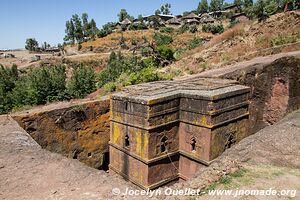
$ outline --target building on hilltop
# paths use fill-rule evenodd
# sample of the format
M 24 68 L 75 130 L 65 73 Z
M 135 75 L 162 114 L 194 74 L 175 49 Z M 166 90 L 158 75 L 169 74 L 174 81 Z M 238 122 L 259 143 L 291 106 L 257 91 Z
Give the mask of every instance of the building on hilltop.
M 176 17 L 171 19 L 170 19 L 167 21 L 166 22 L 167 25 L 176 26 L 180 26 L 181 24 L 181 20 Z
M 240 22 L 249 21 L 249 19 L 246 15 L 245 13 L 236 13 L 238 14 L 234 14 L 231 18 L 231 22 L 238 21 Z
M 144 189 L 153 189 L 174 181 L 190 179 L 201 168 L 207 166 L 227 149 L 248 135 L 249 107 L 249 100 L 250 88 L 245 86 L 237 85 L 235 81 L 229 80 L 209 78 L 200 78 L 191 80 L 171 81 L 163 81 L 132 86 L 112 96 L 111 105 L 110 163 L 110 169 Z
M 201 14 L 200 23 L 208 24 L 206 23 L 214 23 L 215 21 L 215 19 L 208 14 L 207 13 L 202 15 Z
M 185 24 L 199 24 L 200 17 L 194 13 L 191 13 L 186 16 L 182 17 L 182 21 L 183 20 Z
M 223 8 L 223 11 L 235 13 L 240 13 L 241 11 L 241 6 L 240 5 L 232 4 L 233 5 L 229 5 Z

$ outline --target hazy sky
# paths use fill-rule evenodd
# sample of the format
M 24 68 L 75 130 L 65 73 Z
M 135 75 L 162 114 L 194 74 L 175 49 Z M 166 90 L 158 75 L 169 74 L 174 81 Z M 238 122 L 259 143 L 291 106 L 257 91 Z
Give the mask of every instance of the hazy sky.
M 84 12 L 88 13 L 89 18 L 94 18 L 99 28 L 108 21 L 117 21 L 117 14 L 123 7 L 127 10 L 129 14 L 136 17 L 140 14 L 145 15 L 153 14 L 155 10 L 165 3 L 171 3 L 172 7 L 171 10 L 173 14 L 180 14 L 185 11 L 189 11 L 197 8 L 198 2 L 201 0 L 108 0 L 29 0 L 1 0 L 0 5 L 0 49 L 24 48 L 26 38 L 35 37 L 40 44 L 45 41 L 53 45 L 63 42 L 65 23 L 74 13 L 80 14 Z

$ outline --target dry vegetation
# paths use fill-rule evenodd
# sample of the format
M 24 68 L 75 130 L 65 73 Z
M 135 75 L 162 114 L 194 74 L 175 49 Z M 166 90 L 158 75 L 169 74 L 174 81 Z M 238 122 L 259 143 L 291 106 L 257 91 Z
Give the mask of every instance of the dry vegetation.
M 148 29 L 150 30 L 136 31 L 116 32 L 102 38 L 98 38 L 92 41 L 89 41 L 82 44 L 82 50 L 88 50 L 91 46 L 93 47 L 95 51 L 105 52 L 109 52 L 114 49 L 118 49 L 119 47 L 119 41 L 122 36 L 125 38 L 125 42 L 129 49 L 133 47 L 132 42 L 132 41 L 136 41 L 140 43 L 142 43 L 145 39 L 150 42 L 153 42 L 153 36 L 155 32 L 155 30 L 154 30 Z M 213 35 L 210 33 L 199 32 L 195 33 L 186 32 L 181 34 L 175 32 L 171 34 L 173 38 L 173 43 L 170 45 L 174 48 L 182 48 L 186 47 L 187 43 L 192 39 L 195 37 L 200 37 L 208 40 L 209 39 L 213 38 Z
M 125 38 L 125 42 L 128 47 L 132 47 L 131 41 L 135 40 L 139 41 L 139 42 L 144 40 L 144 38 L 145 38 L 150 41 L 151 41 L 154 31 L 152 30 L 144 30 L 142 31 L 133 31 L 119 32 L 115 32 L 107 36 L 102 38 L 98 38 L 92 41 L 89 41 L 82 44 L 83 50 L 88 49 L 92 46 L 97 52 L 97 50 L 103 52 L 110 52 L 112 48 L 113 49 L 118 49 L 119 47 L 119 41 L 122 36 Z
M 198 73 L 209 69 L 222 67 L 222 66 L 245 60 L 251 59 L 258 56 L 268 55 L 283 52 L 300 50 L 300 11 L 296 12 L 279 13 L 262 22 L 258 23 L 257 21 L 253 22 L 241 23 L 226 31 L 222 34 L 214 37 L 211 41 L 199 47 L 185 53 L 185 55 L 182 59 L 163 70 L 166 71 L 180 71 L 182 75 Z

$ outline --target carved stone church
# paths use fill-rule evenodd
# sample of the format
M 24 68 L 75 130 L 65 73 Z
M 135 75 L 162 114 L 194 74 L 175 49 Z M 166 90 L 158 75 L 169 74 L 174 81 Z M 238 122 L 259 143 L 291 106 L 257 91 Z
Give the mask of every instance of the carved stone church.
M 237 142 L 248 136 L 249 104 L 250 87 L 238 85 L 235 81 L 223 79 L 205 78 L 195 78 L 186 80 L 153 82 L 129 87 L 120 92 L 113 95 L 111 99 L 111 125 L 110 148 L 110 169 L 144 189 L 153 189 L 178 180 L 186 180 L 192 177 L 198 169 L 208 166 L 212 161 Z

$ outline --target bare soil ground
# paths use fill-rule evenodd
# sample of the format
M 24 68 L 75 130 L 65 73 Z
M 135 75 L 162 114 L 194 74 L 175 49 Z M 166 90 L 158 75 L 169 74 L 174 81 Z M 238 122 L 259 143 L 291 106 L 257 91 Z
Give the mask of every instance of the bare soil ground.
M 51 58 L 54 56 L 51 54 L 45 54 L 33 53 L 29 53 L 29 51 L 25 50 L 22 50 L 18 51 L 14 51 L 2 52 L 12 54 L 16 57 L 14 58 L 0 58 L 0 64 L 5 66 L 9 66 L 9 67 L 15 64 L 20 68 L 25 68 L 35 64 L 39 62 L 31 62 L 32 58 L 36 55 L 41 56 L 41 60 L 48 59 L 46 58 Z M 1 51 L 0 53 L 2 53 Z
M 0 65 L 7 66 L 5 67 L 10 67 L 14 64 L 16 64 L 20 70 L 24 69 L 37 67 L 41 65 L 41 64 L 50 63 L 52 64 L 61 63 L 64 61 L 75 62 L 95 62 L 100 63 L 96 66 L 92 66 L 96 71 L 100 71 L 106 66 L 110 53 L 98 53 L 88 52 L 84 53 L 76 51 L 77 50 L 72 51 L 74 53 L 70 53 L 63 56 L 59 56 L 51 54 L 49 54 L 29 53 L 29 51 L 25 50 L 22 50 L 18 51 L 12 51 L 6 52 L 4 53 L 9 53 L 15 55 L 15 58 L 0 58 Z M 41 59 L 38 61 L 32 61 L 32 60 L 35 55 L 41 56 Z M 70 48 L 68 48 L 68 51 L 71 51 Z

